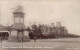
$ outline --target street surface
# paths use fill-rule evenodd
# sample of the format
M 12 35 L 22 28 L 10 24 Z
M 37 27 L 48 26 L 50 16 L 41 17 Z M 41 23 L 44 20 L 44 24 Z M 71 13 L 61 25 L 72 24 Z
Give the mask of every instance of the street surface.
M 80 50 L 80 38 L 65 38 L 63 39 L 40 39 L 35 42 L 33 41 L 35 40 L 31 40 L 31 42 L 17 43 L 15 43 L 4 41 L 1 43 L 0 41 L 0 50 Z

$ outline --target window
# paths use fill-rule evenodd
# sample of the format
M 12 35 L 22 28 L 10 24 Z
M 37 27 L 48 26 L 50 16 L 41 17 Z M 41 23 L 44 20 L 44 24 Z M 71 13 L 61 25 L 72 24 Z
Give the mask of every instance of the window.
M 15 23 L 19 23 L 19 18 L 15 18 Z

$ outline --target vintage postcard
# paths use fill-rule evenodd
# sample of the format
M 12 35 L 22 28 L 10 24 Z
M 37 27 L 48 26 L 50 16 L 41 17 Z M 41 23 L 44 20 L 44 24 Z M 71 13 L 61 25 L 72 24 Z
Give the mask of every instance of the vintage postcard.
M 0 50 L 80 50 L 80 0 L 0 0 Z

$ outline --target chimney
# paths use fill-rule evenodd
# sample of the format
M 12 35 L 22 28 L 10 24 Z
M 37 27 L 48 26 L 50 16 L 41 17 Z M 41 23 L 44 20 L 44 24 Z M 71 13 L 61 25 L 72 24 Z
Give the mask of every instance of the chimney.
M 56 22 L 56 26 L 59 27 L 61 26 L 61 22 Z
M 51 23 L 51 27 L 55 27 L 55 23 Z

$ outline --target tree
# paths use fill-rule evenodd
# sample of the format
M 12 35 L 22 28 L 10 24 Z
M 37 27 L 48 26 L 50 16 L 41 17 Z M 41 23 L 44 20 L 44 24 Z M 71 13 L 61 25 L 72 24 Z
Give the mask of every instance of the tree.
M 32 25 L 32 33 L 34 37 L 41 38 L 42 34 L 41 27 L 36 25 Z

